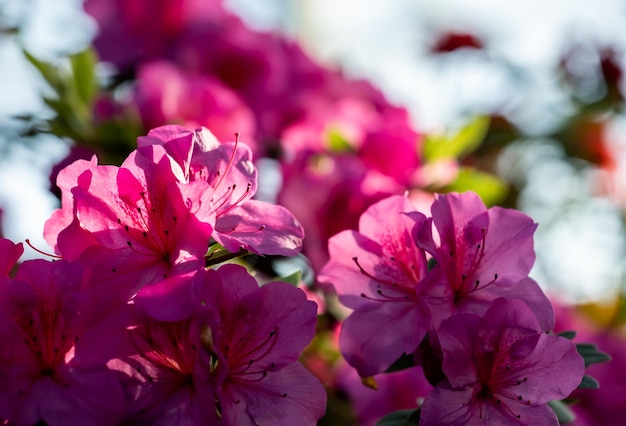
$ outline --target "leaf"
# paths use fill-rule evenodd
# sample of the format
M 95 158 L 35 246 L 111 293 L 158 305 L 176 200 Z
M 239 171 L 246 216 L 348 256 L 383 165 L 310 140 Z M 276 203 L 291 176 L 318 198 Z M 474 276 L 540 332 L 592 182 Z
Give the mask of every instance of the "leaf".
M 385 371 L 385 373 L 389 373 L 403 370 L 416 366 L 415 361 L 413 355 L 408 355 L 404 353 L 389 367 Z
M 430 271 L 436 266 L 438 262 L 434 258 L 430 258 L 428 261 L 427 266 L 427 270 Z
M 72 70 L 74 87 L 79 98 L 85 105 L 90 106 L 92 103 L 97 93 L 98 87 L 96 79 L 95 67 L 97 62 L 96 53 L 90 48 L 69 57 Z
M 548 406 L 554 411 L 560 424 L 569 423 L 575 420 L 575 415 L 568 405 L 562 401 L 558 400 L 548 401 Z
M 36 58 L 27 51 L 23 49 L 23 53 L 28 61 L 36 68 L 47 83 L 58 93 L 61 88 L 62 84 L 62 79 L 60 70 L 54 65 L 40 60 Z
M 569 331 L 564 331 L 560 333 L 558 333 L 558 336 L 563 337 L 569 340 L 570 340 L 574 339 L 577 334 L 577 332 L 572 330 L 567 330 Z
M 470 190 L 476 192 L 487 206 L 492 206 L 497 204 L 504 199 L 508 191 L 507 185 L 496 176 L 473 168 L 466 167 L 462 167 L 459 172 L 456 180 L 452 183 L 443 188 L 443 192 L 464 192 Z
M 450 158 L 461 158 L 477 149 L 481 144 L 485 137 L 489 128 L 490 120 L 488 116 L 479 116 L 464 126 L 453 135 L 427 135 L 424 139 L 424 143 L 423 154 L 426 161 L 430 162 L 441 159 Z
M 407 409 L 393 412 L 382 417 L 376 424 L 376 426 L 413 426 L 419 424 L 420 416 L 420 410 Z
M 302 272 L 303 271 L 299 270 L 287 276 L 276 279 L 275 281 L 285 282 L 294 286 L 298 286 L 302 281 Z
M 594 378 L 590 376 L 586 375 L 584 375 L 581 382 L 578 387 L 578 388 L 591 389 L 596 389 L 600 388 L 600 385 L 598 381 Z
M 580 343 L 576 345 L 578 353 L 583 357 L 585 364 L 585 369 L 590 365 L 597 363 L 601 363 L 606 362 L 611 360 L 611 356 L 603 352 L 598 351 L 596 344 L 584 343 Z

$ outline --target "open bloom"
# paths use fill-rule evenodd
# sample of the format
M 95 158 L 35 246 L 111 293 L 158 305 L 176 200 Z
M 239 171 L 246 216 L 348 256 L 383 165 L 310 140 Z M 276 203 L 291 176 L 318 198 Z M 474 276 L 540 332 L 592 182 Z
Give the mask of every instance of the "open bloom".
M 237 265 L 225 265 L 220 268 L 177 277 L 169 280 L 188 280 L 196 295 L 196 310 L 182 320 L 176 311 L 170 316 L 155 308 L 158 295 L 152 294 L 153 300 L 146 304 L 146 299 L 139 297 L 135 305 L 136 321 L 128 330 L 130 343 L 127 355 L 110 363 L 111 367 L 121 372 L 130 408 L 126 418 L 129 424 L 143 423 L 169 425 L 198 424 L 239 426 L 262 424 L 289 425 L 293 424 L 312 425 L 325 413 L 325 392 L 318 380 L 297 361 L 300 353 L 313 337 L 316 318 L 316 305 L 308 300 L 302 291 L 286 283 L 269 283 L 260 288 L 244 268 Z M 160 299 L 163 306 L 171 301 L 165 291 Z M 155 312 L 160 320 L 150 317 Z
M 217 308 L 217 320 L 205 342 L 212 350 L 216 361 L 214 373 L 225 378 L 217 388 L 217 397 L 221 406 L 224 425 L 251 426 L 261 424 L 284 425 L 313 425 L 324 415 L 326 394 L 322 385 L 298 360 L 299 355 L 314 336 L 316 321 L 316 307 L 314 302 L 308 301 L 302 291 L 287 283 L 273 282 L 260 287 L 244 268 L 236 265 L 225 265 L 216 271 L 209 271 L 201 296 L 207 304 L 211 303 Z
M 204 264 L 203 257 L 207 250 L 214 224 L 200 213 L 209 208 L 212 190 L 208 185 L 199 183 L 191 186 L 184 182 L 183 171 L 161 146 L 138 147 L 119 167 L 97 165 L 95 158 L 90 162 L 79 160 L 60 173 L 58 179 L 62 194 L 62 208 L 56 211 L 46 224 L 45 237 L 60 255 L 69 260 L 80 258 L 82 262 L 97 266 L 102 274 L 110 274 L 113 281 L 120 275 L 126 283 L 132 282 L 133 287 L 123 289 L 131 294 L 146 283 L 155 282 L 178 271 L 199 268 Z
M 534 262 L 533 235 L 537 225 L 527 216 L 514 210 L 497 207 L 487 209 L 476 193 L 466 192 L 460 194 L 454 193 L 438 196 L 432 206 L 432 218 L 428 220 L 433 223 L 437 234 L 433 235 L 433 226 L 423 226 L 420 230 L 417 244 L 431 254 L 437 263 L 431 272 L 439 274 L 439 285 L 446 289 L 434 319 L 435 325 L 456 312 L 471 312 L 481 315 L 488 309 L 494 299 L 501 297 L 524 300 L 534 311 L 544 331 L 550 331 L 555 323 L 551 305 L 539 286 L 527 276 Z
M 359 231 L 343 231 L 329 240 L 329 248 L 331 259 L 322 270 L 319 277 L 320 282 L 333 285 L 342 304 L 355 310 L 344 322 L 339 340 L 341 352 L 349 363 L 364 377 L 382 372 L 404 353 L 409 354 L 415 351 L 431 325 L 431 317 L 426 295 L 430 288 L 425 280 L 427 273 L 427 263 L 424 251 L 418 248 L 415 242 L 416 232 L 426 220 L 425 216 L 415 210 L 407 198 L 400 196 L 392 196 L 371 206 L 360 218 Z
M 446 376 L 427 397 L 422 407 L 420 424 L 429 425 L 507 425 L 511 424 L 530 425 L 559 425 L 556 416 L 546 403 L 552 400 L 566 398 L 580 383 L 584 373 L 584 362 L 571 341 L 559 336 L 542 333 L 540 326 L 532 311 L 521 301 L 498 298 L 483 317 L 468 313 L 458 314 L 444 321 L 436 332 L 443 355 L 443 371 Z
M 123 307 L 118 307 L 83 285 L 87 276 L 82 266 L 64 261 L 51 262 L 35 260 L 22 263 L 15 279 L 0 278 L 0 338 L 3 343 L 0 347 L 0 418 L 8 419 L 11 424 L 30 425 L 42 421 L 49 425 L 113 425 L 121 419 L 124 401 L 121 387 L 113 372 L 106 368 L 107 361 L 114 356 L 123 335 L 126 318 Z
M 216 224 L 212 237 L 231 252 L 236 252 L 241 248 L 260 254 L 292 256 L 300 251 L 304 234 L 302 228 L 290 212 L 284 207 L 252 199 L 257 189 L 257 170 L 253 163 L 250 148 L 240 143 L 220 143 L 208 129 L 202 128 L 192 132 L 180 126 L 168 125 L 151 130 L 147 136 L 138 138 L 138 147 L 162 146 L 179 165 L 189 185 L 210 186 L 212 195 L 208 207 L 202 211 L 208 221 Z

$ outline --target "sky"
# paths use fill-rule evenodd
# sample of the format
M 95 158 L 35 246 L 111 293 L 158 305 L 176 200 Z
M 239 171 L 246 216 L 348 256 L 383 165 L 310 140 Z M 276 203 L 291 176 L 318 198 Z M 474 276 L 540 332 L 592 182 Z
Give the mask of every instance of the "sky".
M 542 285 L 567 299 L 582 300 L 606 297 L 623 282 L 624 234 L 618 208 L 606 200 L 593 196 L 588 175 L 582 175 L 562 161 L 563 154 L 551 142 L 534 138 L 567 115 L 567 105 L 554 79 L 553 69 L 564 49 L 576 42 L 588 45 L 611 43 L 626 50 L 626 2 L 615 0 L 588 1 L 584 0 L 510 0 L 503 2 L 488 0 L 301 0 L 227 0 L 227 4 L 256 29 L 278 28 L 301 41 L 310 53 L 330 66 L 343 66 L 348 74 L 371 79 L 395 102 L 408 108 L 417 128 L 426 132 L 444 129 L 458 124 L 476 113 L 505 110 L 528 132 L 528 139 L 501 156 L 500 165 L 503 174 L 519 173 L 528 181 L 519 206 L 540 224 L 536 237 L 538 260 L 533 274 Z M 4 210 L 4 231 L 7 236 L 20 242 L 29 237 L 42 250 L 49 249 L 41 237 L 43 224 L 58 202 L 47 192 L 49 168 L 68 151 L 64 143 L 53 138 L 38 138 L 29 146 L 14 142 L 17 136 L 9 130 L 0 135 L 0 205 Z M 93 24 L 82 14 L 79 0 L 0 0 L 0 22 L 21 22 L 24 26 L 19 42 L 39 57 L 49 58 L 80 49 L 88 43 L 94 32 Z M 45 113 L 40 98 L 46 87 L 24 59 L 15 38 L 0 37 L 0 124 L 7 124 L 9 116 L 30 112 Z M 444 30 L 467 31 L 485 38 L 490 49 L 483 55 L 455 54 L 443 61 L 426 54 L 435 34 Z M 616 130 L 615 143 L 626 145 L 620 132 Z M 39 257 L 34 251 L 27 250 L 26 257 Z

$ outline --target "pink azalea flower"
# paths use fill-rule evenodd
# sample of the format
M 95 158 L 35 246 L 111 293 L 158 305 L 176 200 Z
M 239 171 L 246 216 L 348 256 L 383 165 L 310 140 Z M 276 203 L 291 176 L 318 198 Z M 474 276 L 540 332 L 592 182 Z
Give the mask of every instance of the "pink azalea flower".
M 0 350 L 0 418 L 8 419 L 12 424 L 29 425 L 42 421 L 49 425 L 114 425 L 122 419 L 124 401 L 122 390 L 113 372 L 106 368 L 107 361 L 112 358 L 119 346 L 127 318 L 124 314 L 123 305 L 113 304 L 100 294 L 84 288 L 87 276 L 81 266 L 63 261 L 51 262 L 36 260 L 23 262 L 15 279 L 0 278 L 0 337 L 3 343 Z
M 314 302 L 308 301 L 304 293 L 290 284 L 277 282 L 269 283 L 260 287 L 244 268 L 237 265 L 225 265 L 216 271 L 209 271 L 201 296 L 207 304 L 213 303 L 217 310 L 217 322 L 211 333 L 213 351 L 219 359 L 216 374 L 225 374 L 225 380 L 218 389 L 218 398 L 222 407 L 225 424 L 241 426 L 261 424 L 286 425 L 313 425 L 324 415 L 326 395 L 322 384 L 297 360 L 300 354 L 314 336 L 317 310 Z
M 211 322 L 210 311 L 196 311 L 194 316 L 182 320 L 163 322 L 151 318 L 144 310 L 134 306 L 134 318 L 127 330 L 128 338 L 124 356 L 110 361 L 109 366 L 120 373 L 120 379 L 126 395 L 127 407 L 124 424 L 178 425 L 217 424 L 218 416 L 214 388 L 216 379 L 211 376 L 212 355 L 203 350 L 201 339 L 201 333 L 203 325 Z
M 131 412 L 127 419 L 129 423 L 146 422 L 153 424 L 200 424 L 239 425 L 274 424 L 279 425 L 314 424 L 325 412 L 325 391 L 317 379 L 297 361 L 300 353 L 315 334 L 316 304 L 308 301 L 302 291 L 286 283 L 269 283 L 260 288 L 244 268 L 237 265 L 225 265 L 216 270 L 199 271 L 190 278 L 198 298 L 196 310 L 187 318 L 175 321 L 158 321 L 147 315 L 156 307 L 153 299 L 148 311 L 141 308 L 143 299 L 137 309 L 137 323 L 128 329 L 132 349 L 128 356 L 110 363 L 112 367 L 125 374 L 124 382 Z M 164 292 L 160 302 L 167 305 L 171 301 Z
M 62 208 L 56 211 L 46 224 L 45 235 L 48 242 L 63 257 L 70 260 L 79 258 L 83 261 L 98 266 L 101 273 L 110 275 L 113 281 L 116 276 L 123 276 L 122 280 L 135 286 L 125 290 L 131 294 L 143 285 L 181 271 L 202 267 L 213 227 L 211 219 L 204 214 L 210 205 L 212 190 L 205 182 L 186 184 L 183 171 L 161 146 L 146 146 L 134 151 L 124 162 L 121 167 L 96 165 L 95 158 L 90 162 L 78 161 L 59 174 L 59 186 L 63 193 Z M 178 140 L 179 147 L 186 142 Z
M 370 207 L 361 217 L 358 231 L 343 231 L 329 240 L 330 260 L 319 275 L 319 282 L 333 285 L 342 304 L 355 310 L 344 322 L 340 337 L 340 349 L 347 361 L 363 376 L 370 376 L 382 372 L 404 353 L 413 353 L 431 326 L 431 315 L 427 304 L 429 287 L 425 280 L 427 273 L 427 264 L 425 254 L 415 243 L 415 233 L 426 220 L 425 216 L 415 211 L 408 200 L 401 196 L 392 196 Z
M 252 199 L 257 189 L 257 171 L 252 161 L 251 151 L 245 144 L 231 143 L 219 143 L 213 134 L 204 128 L 191 132 L 181 126 L 171 125 L 151 130 L 147 136 L 138 139 L 139 147 L 155 145 L 163 146 L 180 165 L 190 185 L 208 185 L 213 190 L 209 208 L 202 210 L 207 220 L 214 220 L 215 230 L 212 237 L 231 252 L 237 252 L 242 248 L 258 254 L 293 256 L 301 250 L 303 229 L 290 212 L 284 207 Z M 178 143 L 184 139 L 191 149 L 180 151 Z
M 550 303 L 536 283 L 527 277 L 534 262 L 533 235 L 537 225 L 528 216 L 516 211 L 498 207 L 486 208 L 478 196 L 474 192 L 440 195 L 432 205 L 432 219 L 438 235 L 433 236 L 431 225 L 422 227 L 418 239 L 418 245 L 430 253 L 437 262 L 432 272 L 440 272 L 440 283 L 448 289 L 435 318 L 435 325 L 456 312 L 471 312 L 482 315 L 496 297 L 525 300 L 533 309 L 545 331 L 551 330 L 554 324 L 554 316 Z
M 521 301 L 498 298 L 483 317 L 468 313 L 458 314 L 444 321 L 436 333 L 443 355 L 443 371 L 447 379 L 440 382 L 426 398 L 422 407 L 420 425 L 489 425 L 493 424 L 548 425 L 558 426 L 556 415 L 547 405 L 548 401 L 566 398 L 580 383 L 584 374 L 584 362 L 571 341 L 554 335 L 541 333 L 541 327 L 531 310 Z

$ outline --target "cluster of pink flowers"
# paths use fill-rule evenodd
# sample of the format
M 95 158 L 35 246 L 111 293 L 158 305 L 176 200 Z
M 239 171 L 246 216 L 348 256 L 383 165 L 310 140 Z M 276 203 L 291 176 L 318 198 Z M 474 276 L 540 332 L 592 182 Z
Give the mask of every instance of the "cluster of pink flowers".
M 549 401 L 565 398 L 581 384 L 586 365 L 573 342 L 550 332 L 555 322 L 552 306 L 538 285 L 528 275 L 534 262 L 533 235 L 536 225 L 530 218 L 516 211 L 495 207 L 487 209 L 475 193 L 440 195 L 431 206 L 431 218 L 417 211 L 404 196 L 392 196 L 370 207 L 361 217 L 358 231 L 343 231 L 330 239 L 330 259 L 321 272 L 319 280 L 333 287 L 344 305 L 353 310 L 344 322 L 339 339 L 341 353 L 363 378 L 391 370 L 398 359 L 409 356 L 419 365 L 434 388 L 426 397 L 421 407 L 420 424 L 430 425 L 485 424 L 558 425 L 556 414 L 546 405 Z
M 61 260 L 35 260 L 22 262 L 14 278 L 9 275 L 21 255 L 23 245 L 0 239 L 0 333 L 4 341 L 0 351 L 0 419 L 14 425 L 31 425 L 42 421 L 49 425 L 183 424 L 238 425 L 314 423 L 325 413 L 326 396 L 323 386 L 297 359 L 314 335 L 317 309 L 303 291 L 287 283 L 271 282 L 260 286 L 244 266 L 219 262 L 242 253 L 294 255 L 300 250 L 303 234 L 301 226 L 285 208 L 251 199 L 257 188 L 257 173 L 248 146 L 236 143 L 219 143 L 206 128 L 192 132 L 177 126 L 164 126 L 139 139 L 137 148 L 120 167 L 97 164 L 97 159 L 77 161 L 61 171 L 57 182 L 62 191 L 62 206 L 46 223 L 45 236 Z
M 529 273 L 534 262 L 533 234 L 537 225 L 522 213 L 498 207 L 488 209 L 475 193 L 431 195 L 456 179 L 458 154 L 430 157 L 406 110 L 392 105 L 370 83 L 352 80 L 313 61 L 299 45 L 276 33 L 251 30 L 217 0 L 86 0 L 85 9 L 99 25 L 94 45 L 101 60 L 114 64 L 115 73 L 90 104 L 93 129 L 79 145 L 55 172 L 61 206 L 45 225 L 44 236 L 60 260 L 18 262 L 23 246 L 0 239 L 0 331 L 7 342 L 0 350 L 0 420 L 17 425 L 48 424 L 111 425 L 295 425 L 315 424 L 326 412 L 327 391 L 334 391 L 330 363 L 319 363 L 324 387 L 299 360 L 316 333 L 316 313 L 322 313 L 324 331 L 340 329 L 338 345 L 349 367 L 339 374 L 359 416 L 374 419 L 402 405 L 412 408 L 408 421 L 425 425 L 460 424 L 557 424 L 557 415 L 546 403 L 565 398 L 583 382 L 586 362 L 573 342 L 553 332 L 555 318 L 551 304 Z M 277 275 L 273 256 L 295 256 L 302 251 L 318 277 L 310 280 L 328 311 L 308 299 L 311 295 L 286 282 L 257 283 Z M 276 171 L 275 192 L 260 199 L 277 199 L 277 205 L 255 199 L 258 190 L 268 189 L 257 183 L 259 160 Z M 373 375 L 388 400 L 376 403 L 356 397 L 362 387 L 357 375 L 369 384 Z M 133 142 L 130 155 L 116 131 L 140 128 L 153 129 Z M 482 44 L 463 35 L 434 49 L 443 52 Z M 416 208 L 410 198 L 426 187 L 431 214 Z M 120 166 L 101 165 L 91 150 L 124 159 Z M 343 319 L 330 292 L 352 313 Z

